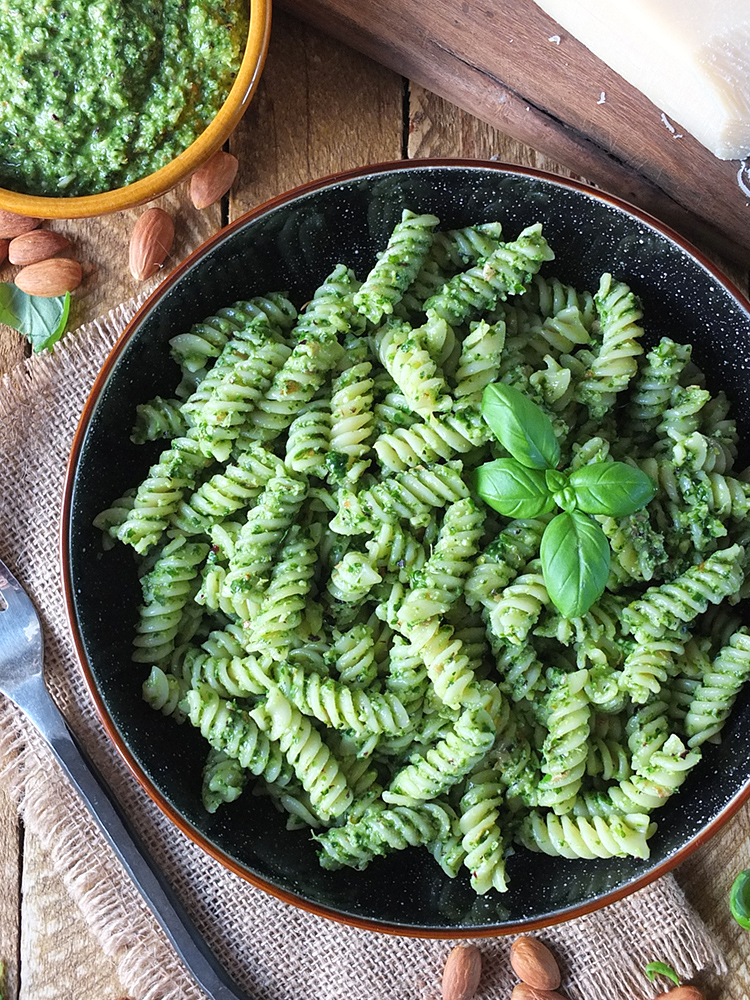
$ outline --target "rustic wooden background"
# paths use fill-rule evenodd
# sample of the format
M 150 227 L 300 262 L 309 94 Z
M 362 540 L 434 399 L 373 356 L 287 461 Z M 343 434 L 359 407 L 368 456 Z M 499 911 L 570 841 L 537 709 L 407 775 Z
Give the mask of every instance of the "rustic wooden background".
M 240 173 L 228 200 L 201 213 L 191 207 L 186 184 L 162 198 L 159 203 L 176 219 L 176 240 L 167 270 L 225 223 L 270 197 L 313 178 L 349 168 L 404 157 L 471 157 L 528 165 L 566 174 L 565 167 L 507 136 L 406 79 L 285 14 L 276 14 L 267 66 L 256 99 L 229 144 L 240 161 Z M 1 992 L 4 1000 L 115 1000 L 126 995 L 113 966 L 92 937 L 44 851 L 35 830 L 20 823 L 4 791 L 0 787 L 0 958 L 7 966 Z M 706 983 L 710 1000 L 746 1000 L 750 995 L 750 932 L 740 930 L 728 913 L 728 891 L 737 868 L 749 866 L 750 808 L 745 807 L 723 831 L 682 866 L 677 876 L 692 903 L 717 935 L 726 952 L 730 973 L 719 982 Z M 85 265 L 86 278 L 75 296 L 73 323 L 88 321 L 155 284 L 138 285 L 130 278 L 127 265 L 129 236 L 140 209 L 97 219 L 49 223 L 73 239 L 75 254 Z M 0 373 L 25 357 L 22 339 L 8 328 L 0 327 Z M 718 259 L 727 274 L 747 292 L 748 270 Z M 57 956 L 64 947 L 65 961 L 51 962 L 52 942 Z M 0 269 L 0 280 L 10 280 L 14 268 Z

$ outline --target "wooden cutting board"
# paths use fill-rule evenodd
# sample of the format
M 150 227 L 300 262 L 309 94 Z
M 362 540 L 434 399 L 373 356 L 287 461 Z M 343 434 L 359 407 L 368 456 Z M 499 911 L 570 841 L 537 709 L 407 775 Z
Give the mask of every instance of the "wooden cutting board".
M 277 0 L 281 7 L 554 159 L 601 188 L 644 209 L 703 248 L 709 248 L 746 266 L 750 261 L 750 168 L 737 161 L 720 161 L 584 47 L 529 0 Z

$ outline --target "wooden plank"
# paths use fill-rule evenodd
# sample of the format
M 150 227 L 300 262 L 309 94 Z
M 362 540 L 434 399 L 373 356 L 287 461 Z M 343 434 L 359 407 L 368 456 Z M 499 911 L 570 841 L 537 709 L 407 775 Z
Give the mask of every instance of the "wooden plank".
M 640 206 L 699 244 L 746 262 L 750 248 L 750 200 L 738 185 L 738 163 L 718 160 L 688 134 L 676 140 L 662 120 L 661 111 L 558 26 L 530 0 L 492 0 L 458 5 L 452 0 L 358 0 L 279 0 L 280 5 L 353 47 L 542 152 L 606 190 Z M 559 45 L 549 40 L 559 35 Z
M 231 220 L 271 197 L 310 180 L 373 162 L 401 158 L 403 81 L 400 77 L 284 13 L 276 13 L 270 48 L 259 90 L 250 108 L 230 140 L 230 148 L 240 161 L 240 171 L 230 196 L 229 215 Z
M 27 829 L 25 838 L 21 914 L 22 918 L 20 988 L 17 1000 L 58 1000 L 62 997 L 81 998 L 105 998 L 124 997 L 126 992 L 117 974 L 115 964 L 102 950 L 69 894 L 60 875 L 55 869 L 33 830 Z
M 16 1000 L 19 979 L 20 937 L 20 882 L 22 863 L 22 844 L 21 829 L 15 804 L 11 801 L 4 788 L 0 785 L 0 895 L 3 917 L 0 923 L 0 960 L 4 965 L 4 973 L 0 980 L 0 995 L 6 1000 Z

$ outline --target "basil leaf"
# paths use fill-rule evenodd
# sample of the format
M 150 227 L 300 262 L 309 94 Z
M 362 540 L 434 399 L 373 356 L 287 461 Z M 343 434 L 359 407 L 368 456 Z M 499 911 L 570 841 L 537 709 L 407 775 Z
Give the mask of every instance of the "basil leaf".
M 491 508 L 508 517 L 517 518 L 532 518 L 554 509 L 554 502 L 546 485 L 543 473 L 523 466 L 512 458 L 503 458 L 480 466 L 476 474 L 476 488 L 479 495 Z
M 25 336 L 30 342 L 35 352 L 51 348 L 62 336 L 66 330 L 70 307 L 70 293 L 56 297 L 42 297 L 29 295 L 12 283 L 0 283 L 0 322 L 12 327 Z
M 750 930 L 750 868 L 739 874 L 733 883 L 730 894 L 730 910 L 736 922 L 745 929 Z
M 680 981 L 678 975 L 672 967 L 662 962 L 656 961 L 647 964 L 644 970 L 647 977 L 652 983 L 657 975 L 665 976 L 673 981 L 678 988 L 680 985 Z
M 484 418 L 493 433 L 509 454 L 524 466 L 536 469 L 555 468 L 560 460 L 560 449 L 550 420 L 542 410 L 519 390 L 502 383 L 494 383 L 486 387 L 483 394 L 481 410 Z
M 590 514 L 603 514 L 619 517 L 634 513 L 650 502 L 657 493 L 657 484 L 648 475 L 637 468 L 622 462 L 601 462 L 581 467 L 570 475 L 569 482 L 574 491 L 577 505 L 580 509 Z
M 583 616 L 604 591 L 609 571 L 610 557 L 609 543 L 600 525 L 587 515 L 578 511 L 560 513 L 547 526 L 542 537 L 540 554 L 545 584 L 551 600 L 561 613 L 569 619 Z

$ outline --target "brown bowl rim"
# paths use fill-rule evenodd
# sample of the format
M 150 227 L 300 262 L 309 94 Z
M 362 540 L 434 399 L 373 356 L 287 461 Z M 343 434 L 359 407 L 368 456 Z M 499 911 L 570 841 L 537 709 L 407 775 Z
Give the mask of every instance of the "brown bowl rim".
M 636 880 L 591 900 L 544 916 L 520 920 L 511 925 L 494 927 L 418 928 L 347 915 L 277 887 L 246 870 L 180 816 L 143 771 L 116 730 L 93 678 L 75 616 L 69 552 L 70 548 L 69 526 L 75 470 L 96 402 L 116 362 L 145 315 L 200 257 L 209 252 L 217 243 L 252 220 L 304 194 L 356 178 L 381 173 L 415 168 L 452 166 L 496 170 L 501 173 L 513 173 L 557 183 L 604 202 L 627 213 L 665 235 L 705 268 L 750 315 L 750 302 L 702 251 L 666 224 L 628 202 L 582 183 L 547 171 L 495 161 L 461 158 L 427 158 L 384 162 L 338 172 L 306 183 L 266 200 L 214 234 L 180 263 L 149 296 L 126 326 L 105 361 L 91 389 L 73 439 L 64 481 L 60 528 L 60 560 L 66 615 L 80 668 L 105 731 L 134 777 L 159 808 L 185 835 L 235 875 L 280 900 L 321 917 L 355 928 L 405 937 L 448 940 L 505 936 L 552 926 L 597 911 L 636 892 L 671 871 L 711 839 L 750 798 L 750 778 L 717 816 L 676 852 Z
M 265 62 L 270 38 L 272 0 L 249 0 L 249 21 L 246 45 L 237 75 L 226 99 L 206 129 L 181 153 L 158 170 L 128 185 L 95 194 L 67 198 L 26 194 L 0 187 L 0 210 L 40 219 L 74 219 L 98 216 L 137 207 L 161 196 L 185 179 L 220 149 L 239 123 L 256 91 Z

